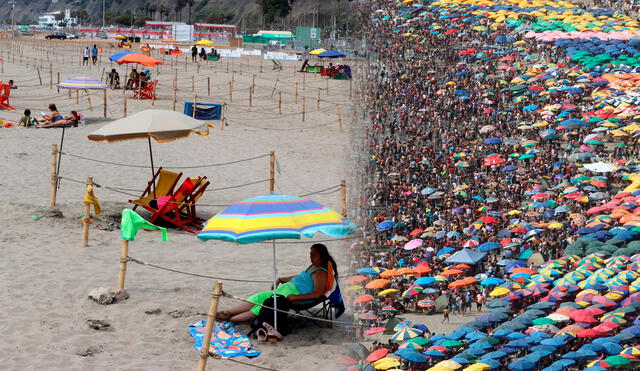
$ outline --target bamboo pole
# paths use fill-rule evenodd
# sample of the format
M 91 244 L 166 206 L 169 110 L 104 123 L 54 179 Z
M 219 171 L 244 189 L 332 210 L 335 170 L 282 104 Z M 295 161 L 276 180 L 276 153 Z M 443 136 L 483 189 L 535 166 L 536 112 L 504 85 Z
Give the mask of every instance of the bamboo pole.
M 336 107 L 337 116 L 339 124 L 340 130 L 342 133 L 343 129 L 343 124 L 341 114 L 341 109 L 339 104 L 337 104 Z
M 76 104 L 79 105 L 79 90 L 76 90 Z
M 49 67 L 50 77 L 50 89 L 53 89 L 53 75 L 52 66 L 51 63 Z
M 347 195 L 346 184 L 345 180 L 341 180 L 340 184 L 341 190 L 341 195 L 342 211 L 342 215 L 345 219 L 347 216 Z
M 279 78 L 276 78 L 276 80 L 274 84 L 274 86 L 272 90 L 271 97 L 273 97 L 273 95 L 276 89 L 277 85 L 279 81 Z
M 197 99 L 197 95 L 198 94 L 194 95 L 193 107 L 192 112 L 192 116 L 195 120 L 196 116 L 196 105 Z
M 219 301 L 222 294 L 222 282 L 216 281 L 213 288 L 208 315 L 207 322 L 205 329 L 205 333 L 202 344 L 200 352 L 200 356 L 198 366 L 198 371 L 205 371 L 208 358 L 209 358 L 209 350 L 212 333 L 213 325 L 216 319 L 217 310 Z
M 253 95 L 253 88 L 251 85 L 249 88 L 249 107 L 252 107 Z
M 305 122 L 305 112 L 306 102 L 306 98 L 304 95 L 302 98 L 302 122 Z
M 298 104 L 298 84 L 296 81 L 295 86 L 295 93 L 294 97 L 295 101 L 294 99 L 295 104 Z
M 349 96 L 351 100 L 352 97 L 352 79 L 349 79 Z
M 303 73 L 303 79 L 302 90 L 305 91 L 306 77 L 306 73 Z
M 326 93 L 328 97 L 329 94 L 329 82 L 330 78 L 327 78 L 326 83 Z
M 272 151 L 269 153 L 270 159 L 269 160 L 270 165 L 269 174 L 269 192 L 272 193 L 275 191 L 275 153 L 276 152 Z
M 282 115 L 282 93 L 280 90 L 278 93 L 278 107 L 279 115 Z
M 263 71 L 263 60 L 261 57 L 260 61 L 260 65 L 259 72 L 262 73 Z
M 230 80 L 228 84 L 229 92 L 229 99 L 232 103 L 233 100 L 232 87 L 232 83 Z
M 91 204 L 87 202 L 83 202 L 84 207 L 83 214 L 82 225 L 83 223 L 83 240 L 82 247 L 84 248 L 88 247 L 89 241 L 89 236 L 90 214 L 90 210 Z M 87 177 L 86 183 L 87 187 L 93 186 L 93 177 Z
M 93 109 L 91 98 L 91 97 L 87 89 L 84 89 L 85 93 L 87 96 L 89 106 L 89 110 L 92 111 Z
M 51 157 L 51 177 L 50 200 L 50 205 L 52 209 L 56 206 L 57 186 L 58 177 L 57 172 L 57 164 L 58 148 L 57 144 L 52 144 Z
M 255 86 L 256 74 L 253 74 L 252 79 L 252 87 L 255 88 Z
M 107 116 L 107 89 L 103 89 L 103 115 L 105 119 Z
M 317 92 L 316 109 L 320 109 L 320 99 L 321 89 L 319 88 L 318 87 Z
M 36 68 L 37 72 L 40 86 L 42 86 L 42 80 L 41 76 L 40 69 L 39 67 Z
M 207 96 L 210 96 L 211 88 L 210 81 L 210 77 L 207 77 Z
M 176 111 L 177 93 L 177 88 L 176 84 L 174 84 L 173 95 L 172 110 L 175 111 Z
M 124 116 L 122 117 L 127 117 L 128 111 L 127 98 L 125 97 L 123 101 L 123 108 Z
M 121 239 L 120 244 L 120 260 L 119 269 L 118 282 L 117 293 L 124 291 L 127 266 L 128 253 L 129 247 L 129 241 L 127 240 Z
M 192 87 L 191 91 L 194 92 L 195 92 L 195 77 L 196 76 L 192 75 Z
M 60 84 L 60 72 L 57 72 L 57 84 Z M 57 89 L 57 92 L 59 95 L 60 91 L 59 86 Z
M 226 112 L 226 102 L 223 101 L 222 108 L 221 125 L 220 131 L 224 130 L 224 128 L 226 124 L 225 114 Z

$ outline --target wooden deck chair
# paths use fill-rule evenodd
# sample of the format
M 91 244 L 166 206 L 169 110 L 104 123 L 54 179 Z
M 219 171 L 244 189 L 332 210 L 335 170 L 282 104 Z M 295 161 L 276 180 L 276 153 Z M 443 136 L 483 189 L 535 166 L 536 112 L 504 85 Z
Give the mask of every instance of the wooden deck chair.
M 156 172 L 153 177 L 148 183 L 146 188 L 138 199 L 134 200 L 129 200 L 129 202 L 134 204 L 133 211 L 139 206 L 141 206 L 149 211 L 153 212 L 158 208 L 154 204 L 157 197 L 172 195 L 174 189 L 182 174 L 164 170 L 161 166 Z
M 150 99 L 157 100 L 157 98 L 155 94 L 156 86 L 157 86 L 158 80 L 154 80 L 149 82 L 148 82 L 144 88 L 140 89 L 134 91 L 134 99 Z
M 157 210 L 152 211 L 153 215 L 149 221 L 153 223 L 161 219 L 185 231 L 192 233 L 196 233 L 201 229 L 203 220 L 197 217 L 195 205 L 197 201 L 202 195 L 210 183 L 205 176 L 195 178 L 186 178 L 180 186 L 175 191 L 172 195 L 158 197 L 157 202 Z
M 327 289 L 324 295 L 318 299 L 305 301 L 299 303 L 291 306 L 291 309 L 298 314 L 319 318 L 331 321 L 338 318 L 344 313 L 345 309 L 337 278 L 334 273 L 332 264 L 329 264 L 328 275 Z M 317 321 L 307 318 L 303 318 L 303 325 L 310 322 L 320 327 L 324 326 L 331 328 L 333 327 L 333 322 Z
M 283 67 L 280 61 L 274 60 L 272 59 L 273 66 L 273 70 L 278 70 L 282 71 L 283 69 Z

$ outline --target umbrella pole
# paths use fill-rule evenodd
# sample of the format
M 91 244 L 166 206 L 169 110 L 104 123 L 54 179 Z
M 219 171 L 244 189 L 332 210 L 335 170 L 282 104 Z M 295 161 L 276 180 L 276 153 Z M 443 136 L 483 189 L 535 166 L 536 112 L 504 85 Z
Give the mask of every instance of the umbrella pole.
M 59 173 L 61 162 L 61 155 L 63 147 L 64 140 L 65 134 L 65 126 L 63 126 L 62 129 L 60 144 L 58 152 L 58 157 L 56 173 L 56 188 L 58 187 L 59 183 Z
M 151 165 L 152 175 L 152 183 L 154 199 L 156 198 L 155 189 L 155 173 L 153 157 L 151 141 L 151 137 L 149 135 L 148 140 L 149 149 Z
M 277 282 L 277 278 L 278 272 L 277 274 L 276 253 L 276 244 L 275 240 L 276 239 L 272 240 L 273 246 L 273 269 L 274 277 L 273 275 L 274 285 L 273 297 L 274 299 L 274 328 L 277 332 L 277 302 L 276 298 L 277 294 L 276 295 L 277 288 L 276 284 Z

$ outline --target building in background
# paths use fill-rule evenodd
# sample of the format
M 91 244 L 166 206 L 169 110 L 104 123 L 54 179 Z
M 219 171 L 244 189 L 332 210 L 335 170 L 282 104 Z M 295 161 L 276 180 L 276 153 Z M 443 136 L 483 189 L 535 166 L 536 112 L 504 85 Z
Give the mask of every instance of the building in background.
M 49 12 L 44 14 L 38 18 L 38 22 L 39 26 L 59 26 L 60 24 L 69 25 L 77 25 L 77 18 L 71 16 L 71 9 L 65 9 L 64 13 L 60 11 Z
M 295 49 L 302 50 L 306 48 L 310 51 L 321 47 L 321 28 L 307 27 L 297 27 L 295 35 Z

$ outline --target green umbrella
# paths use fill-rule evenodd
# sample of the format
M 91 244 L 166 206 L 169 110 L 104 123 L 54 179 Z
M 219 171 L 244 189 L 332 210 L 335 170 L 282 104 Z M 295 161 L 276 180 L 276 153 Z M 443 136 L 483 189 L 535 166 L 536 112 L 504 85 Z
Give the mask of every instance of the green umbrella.
M 538 318 L 532 321 L 533 323 L 533 325 L 544 325 L 548 324 L 555 325 L 556 323 L 555 321 L 549 318 L 544 317 L 542 318 Z
M 482 342 L 487 343 L 491 345 L 495 345 L 501 342 L 500 341 L 498 338 L 490 336 L 485 337 L 481 338 L 476 342 Z
M 430 343 L 431 342 L 429 339 L 422 337 L 416 337 L 405 341 L 409 343 L 414 343 L 422 346 Z
M 617 355 L 616 355 L 608 357 L 603 360 L 612 367 L 623 367 L 628 365 L 631 363 L 630 360 L 624 357 Z
M 437 345 L 442 346 L 450 348 L 457 347 L 464 345 L 464 343 L 460 342 L 460 341 L 448 339 L 449 340 L 445 340 Z

